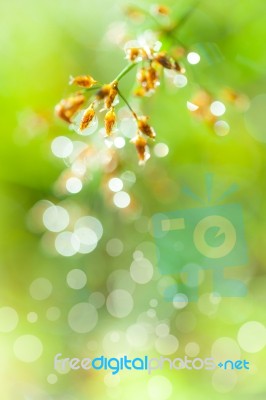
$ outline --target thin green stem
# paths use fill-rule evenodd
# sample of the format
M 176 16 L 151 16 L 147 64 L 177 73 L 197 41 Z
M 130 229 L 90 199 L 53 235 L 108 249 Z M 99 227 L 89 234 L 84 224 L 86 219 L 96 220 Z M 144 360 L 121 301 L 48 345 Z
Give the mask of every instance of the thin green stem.
M 189 18 L 201 2 L 201 0 L 196 0 L 193 5 L 189 8 L 187 10 L 180 18 L 176 17 L 177 22 L 169 29 L 167 30 L 165 30 L 165 34 L 170 37 L 174 40 L 178 42 L 185 50 L 188 50 L 188 48 L 175 34 L 175 33 L 178 29 L 178 32 L 182 26 Z
M 140 11 L 156 23 L 163 33 L 164 34 L 169 37 L 176 41 L 188 51 L 188 47 L 176 36 L 175 35 L 175 31 L 180 29 L 182 26 L 187 20 L 195 10 L 197 7 L 201 2 L 201 0 L 196 0 L 192 6 L 187 9 L 187 11 L 178 19 L 177 17 L 177 22 L 172 25 L 173 26 L 166 27 L 161 24 L 149 11 L 144 8 L 140 6 L 133 6 Z
M 100 85 L 93 86 L 89 88 L 84 89 L 83 93 L 84 92 L 89 92 L 94 90 L 98 90 L 102 87 L 101 83 Z
M 136 120 L 138 121 L 138 119 L 137 115 L 130 105 L 127 100 L 123 95 L 119 89 L 118 88 L 118 93 L 119 95 L 125 103 L 129 109 Z
M 201 2 L 201 0 L 196 0 L 192 6 L 187 9 L 187 11 L 178 19 L 177 17 L 177 22 L 174 28 L 173 29 L 174 32 L 176 29 L 180 29 L 180 28 L 189 18 L 196 9 Z
M 164 35 L 169 36 L 176 41 L 186 49 L 187 49 L 187 46 L 182 43 L 182 41 L 174 35 L 174 31 L 182 25 L 190 15 L 190 14 L 193 10 L 192 11 L 192 7 L 181 17 L 180 21 L 179 21 L 172 26 L 163 26 L 149 11 L 144 8 L 140 6 L 133 6 L 140 11 L 154 22 L 155 22 L 158 27 Z M 197 0 L 198 3 L 202 0 Z
M 137 63 L 130 63 L 132 64 L 128 64 L 117 76 L 114 80 L 115 81 L 119 82 L 125 75 L 137 65 Z
M 172 31 L 165 31 L 165 35 L 171 38 L 173 42 L 174 41 L 175 41 L 179 43 L 179 45 L 181 45 L 184 49 L 188 51 L 188 47 L 176 36 L 175 37 L 174 30 L 170 30 Z

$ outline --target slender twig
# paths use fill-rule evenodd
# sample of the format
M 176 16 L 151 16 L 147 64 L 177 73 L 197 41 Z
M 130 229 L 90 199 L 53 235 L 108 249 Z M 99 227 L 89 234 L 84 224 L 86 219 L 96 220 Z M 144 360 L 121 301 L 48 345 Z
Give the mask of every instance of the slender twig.
M 173 27 L 173 31 L 177 30 L 175 29 L 180 29 L 180 28 L 188 19 L 191 15 L 196 9 L 197 7 L 201 2 L 201 0 L 196 0 L 193 5 L 189 8 L 187 10 L 177 21 L 176 25 Z
M 175 29 L 173 29 L 163 32 L 174 41 L 175 41 L 181 45 L 184 49 L 188 51 L 188 47 L 176 36 L 175 37 L 174 30 Z
M 170 37 L 177 42 L 184 48 L 188 51 L 188 47 L 174 34 L 175 31 L 180 29 L 188 19 L 195 10 L 202 0 L 196 0 L 192 6 L 187 9 L 187 11 L 178 19 L 177 17 L 177 22 L 172 25 L 173 26 L 166 27 L 161 24 L 149 11 L 144 8 L 143 7 L 134 5 L 135 8 L 140 11 L 152 20 L 161 30 L 165 35 Z
M 129 109 L 136 120 L 138 121 L 138 119 L 137 115 L 130 105 L 127 100 L 123 95 L 119 89 L 118 88 L 118 93 L 119 95 L 125 103 Z
M 128 64 L 117 76 L 114 80 L 115 83 L 115 81 L 119 82 L 129 71 L 135 67 L 137 63 L 130 63 L 132 64 Z
M 90 87 L 92 88 L 87 88 L 82 91 L 84 92 L 90 92 L 91 91 L 100 89 L 102 86 L 103 85 L 99 84 L 97 85 Z

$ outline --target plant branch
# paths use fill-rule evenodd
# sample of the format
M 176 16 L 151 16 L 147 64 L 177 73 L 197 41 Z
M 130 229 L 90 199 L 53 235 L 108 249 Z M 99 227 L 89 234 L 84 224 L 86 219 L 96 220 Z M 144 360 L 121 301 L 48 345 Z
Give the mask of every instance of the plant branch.
M 132 64 L 128 64 L 117 76 L 114 80 L 114 82 L 116 81 L 118 82 L 132 69 L 138 64 L 136 63 L 130 63 Z
M 177 22 L 174 28 L 173 27 L 173 31 L 180 28 L 188 19 L 195 10 L 197 7 L 201 2 L 201 0 L 196 0 L 192 6 L 188 8 L 186 12 L 181 16 L 179 20 L 177 20 Z
M 89 88 L 84 89 L 83 93 L 84 92 L 90 92 L 91 91 L 100 89 L 102 86 L 101 84 L 99 85 L 100 84 L 93 86 Z
M 118 88 L 118 93 L 119 95 L 125 103 L 129 109 L 136 120 L 138 121 L 138 119 L 137 115 L 130 105 L 127 100 L 123 95 L 119 89 Z

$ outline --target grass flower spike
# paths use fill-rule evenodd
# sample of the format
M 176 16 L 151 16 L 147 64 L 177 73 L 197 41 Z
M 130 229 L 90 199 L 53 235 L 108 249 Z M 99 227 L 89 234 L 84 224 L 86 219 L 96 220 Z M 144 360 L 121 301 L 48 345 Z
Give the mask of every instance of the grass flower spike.
M 147 151 L 147 140 L 141 136 L 139 135 L 138 135 L 132 139 L 131 142 L 135 145 L 137 152 L 139 160 L 139 163 L 140 165 L 145 163 L 147 159 L 148 154 Z
M 90 124 L 95 116 L 95 111 L 94 106 L 92 103 L 84 112 L 83 116 L 80 123 L 80 128 L 79 126 L 80 131 L 82 131 L 87 128 L 88 128 Z
M 82 94 L 77 93 L 77 94 L 71 96 L 66 99 L 61 100 L 56 106 L 55 108 L 55 112 L 58 117 L 69 123 L 71 123 L 72 118 L 85 102 L 86 99 L 84 95 Z
M 115 126 L 116 120 L 116 115 L 114 111 L 114 109 L 113 107 L 106 113 L 105 118 L 105 128 L 107 136 L 110 136 L 112 134 L 114 126 Z
M 90 88 L 98 82 L 91 77 L 92 76 L 86 75 L 82 75 L 84 76 L 80 76 L 74 77 L 70 76 L 70 79 L 69 84 L 72 85 L 76 85 L 85 88 Z
M 70 167 L 72 175 L 74 170 L 85 177 L 86 171 L 100 166 L 105 174 L 108 169 L 113 172 L 121 166 L 125 159 L 125 154 L 123 150 L 128 139 L 135 147 L 139 164 L 144 164 L 150 158 L 150 150 L 156 137 L 155 131 L 149 121 L 150 117 L 141 111 L 140 103 L 142 98 L 151 97 L 158 91 L 172 86 L 171 94 L 175 95 L 179 90 L 192 82 L 191 88 L 191 100 L 186 99 L 188 111 L 219 136 L 223 136 L 229 132 L 230 128 L 227 122 L 220 118 L 226 112 L 226 107 L 212 92 L 199 84 L 193 86 L 193 70 L 200 61 L 201 56 L 180 41 L 177 35 L 181 25 L 170 8 L 163 5 L 152 5 L 148 10 L 140 6 L 132 6 L 127 9 L 127 15 L 132 18 L 135 24 L 140 24 L 143 20 L 146 26 L 150 21 L 150 30 L 148 27 L 140 34 L 132 38 L 130 32 L 125 32 L 119 44 L 125 52 L 126 66 L 112 80 L 101 83 L 90 75 L 78 75 L 70 78 L 69 84 L 73 87 L 78 87 L 77 91 L 60 101 L 55 108 L 56 115 L 63 120 L 70 124 L 70 128 L 83 137 L 91 137 L 90 142 L 81 144 L 85 146 L 82 159 L 74 160 Z M 227 88 L 223 96 L 227 102 L 234 103 L 241 109 L 247 106 L 247 99 Z M 124 95 L 124 90 L 121 86 L 121 80 L 126 78 L 131 79 L 133 70 L 135 83 L 130 92 Z M 133 95 L 139 99 L 136 105 L 132 104 Z M 127 122 L 130 126 L 125 134 L 123 128 Z M 94 148 L 93 152 L 87 152 L 86 146 Z M 119 103 L 120 99 L 124 104 L 123 108 Z M 98 130 L 99 136 L 93 136 Z

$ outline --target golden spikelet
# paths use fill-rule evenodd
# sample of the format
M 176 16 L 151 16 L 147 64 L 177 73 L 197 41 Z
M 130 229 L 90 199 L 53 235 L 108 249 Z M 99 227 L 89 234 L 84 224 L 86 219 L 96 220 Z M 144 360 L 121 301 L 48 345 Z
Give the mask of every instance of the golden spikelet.
M 84 88 L 89 88 L 96 84 L 97 82 L 92 76 L 88 75 L 82 75 L 80 76 L 72 77 L 71 75 L 70 79 L 69 84 L 72 85 L 74 84 Z
M 153 6 L 153 12 L 158 15 L 168 16 L 170 14 L 170 10 L 167 6 L 163 5 L 158 5 L 160 4 Z
M 84 113 L 81 120 L 79 128 L 81 132 L 82 131 L 87 128 L 88 128 L 95 115 L 95 112 L 93 104 L 91 104 L 84 112 Z
M 131 61 L 137 61 L 143 60 L 148 58 L 148 56 L 146 52 L 143 48 L 128 48 L 126 51 L 126 58 Z
M 139 117 L 138 118 L 138 127 L 141 132 L 147 136 L 153 139 L 154 139 L 156 135 L 154 130 L 153 129 L 148 123 L 148 117 L 146 116 L 141 116 Z
M 174 69 L 173 67 L 173 63 L 170 57 L 164 52 L 159 52 L 161 53 L 157 53 L 154 57 L 154 60 L 159 64 L 165 68 L 168 69 Z
M 131 142 L 135 145 L 140 163 L 144 163 L 146 158 L 146 150 L 147 140 L 141 136 L 139 135 L 138 135 L 132 139 Z
M 85 101 L 85 96 L 81 94 L 77 93 L 76 95 L 73 95 L 65 99 L 62 99 L 55 107 L 55 112 L 58 117 L 69 123 L 71 123 L 71 119 L 73 115 L 77 112 L 84 103 Z
M 117 87 L 118 83 L 119 82 L 114 82 L 110 85 L 110 89 L 108 94 L 105 98 L 105 106 L 107 109 L 111 108 L 118 93 Z
M 105 125 L 106 134 L 109 136 L 112 134 L 113 129 L 116 122 L 116 115 L 114 111 L 113 107 L 106 113 L 104 121 Z

